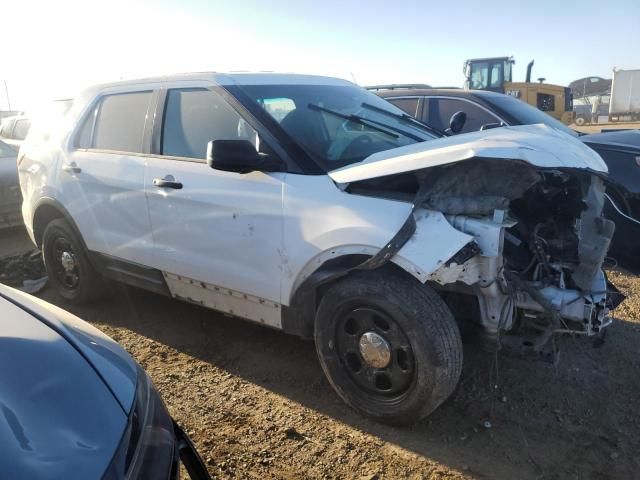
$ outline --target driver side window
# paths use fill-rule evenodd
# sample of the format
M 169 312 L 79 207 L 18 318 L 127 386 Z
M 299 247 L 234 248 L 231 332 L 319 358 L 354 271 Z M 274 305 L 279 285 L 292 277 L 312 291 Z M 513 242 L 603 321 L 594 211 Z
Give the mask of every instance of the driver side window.
M 215 92 L 204 88 L 189 88 L 185 89 L 170 89 L 167 94 L 162 132 L 162 155 L 192 158 L 205 161 L 208 142 L 216 140 L 249 140 L 254 146 L 258 147 L 258 139 L 257 132 L 219 95 Z
M 441 130 L 448 128 L 450 119 L 453 114 L 459 111 L 464 111 L 467 115 L 467 119 L 461 133 L 466 133 L 480 130 L 483 125 L 493 123 L 500 123 L 500 119 L 486 110 L 469 101 L 451 98 L 426 98 L 423 121 Z

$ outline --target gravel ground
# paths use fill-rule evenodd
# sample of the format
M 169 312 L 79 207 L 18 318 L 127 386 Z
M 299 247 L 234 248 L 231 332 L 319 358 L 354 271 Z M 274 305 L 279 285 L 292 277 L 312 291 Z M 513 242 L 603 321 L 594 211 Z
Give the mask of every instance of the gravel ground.
M 379 425 L 352 412 L 332 391 L 319 366 L 312 343 L 215 312 L 131 288 L 113 287 L 100 302 L 84 307 L 70 307 L 49 288 L 40 293 L 42 297 L 79 315 L 119 341 L 151 375 L 174 417 L 189 432 L 214 478 L 279 479 L 319 478 L 392 479 L 400 478 L 459 479 L 640 479 L 640 418 L 635 411 L 640 392 L 640 278 L 612 270 L 609 278 L 629 297 L 618 309 L 604 346 L 595 349 L 588 339 L 563 338 L 561 358 L 557 367 L 543 362 L 490 354 L 473 345 L 465 345 L 465 366 L 460 385 L 452 397 L 429 418 L 406 429 Z
M 70 310 L 94 324 L 121 343 L 148 370 L 174 416 L 190 434 L 215 478 L 295 479 L 300 478 L 381 478 L 618 479 L 639 478 L 640 420 L 635 410 L 640 391 L 638 346 L 640 342 L 640 278 L 612 270 L 611 279 L 629 298 L 619 309 L 604 346 L 595 349 L 587 339 L 564 338 L 560 341 L 562 352 L 558 367 L 545 362 L 492 355 L 472 345 L 465 346 L 465 367 L 460 385 L 452 397 L 429 418 L 407 429 L 379 425 L 355 414 L 334 394 L 322 373 L 312 343 L 240 320 L 146 292 L 120 287 L 97 304 L 80 308 L 68 306 L 49 288 L 41 296 Z

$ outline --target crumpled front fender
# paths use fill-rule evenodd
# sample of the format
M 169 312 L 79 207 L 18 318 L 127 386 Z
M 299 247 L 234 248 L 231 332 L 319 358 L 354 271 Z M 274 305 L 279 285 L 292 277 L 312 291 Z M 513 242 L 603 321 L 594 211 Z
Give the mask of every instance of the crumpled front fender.
M 474 240 L 473 236 L 464 233 L 453 227 L 441 212 L 423 209 L 418 209 L 415 214 L 416 222 L 416 232 L 399 251 L 392 261 L 422 282 L 426 282 L 434 272 L 442 266 L 465 246 Z
M 435 272 L 464 247 L 473 241 L 474 237 L 455 229 L 441 212 L 420 209 L 415 212 L 416 230 L 411 237 L 389 261 L 397 265 L 423 283 L 430 279 L 431 275 Z M 310 260 L 300 272 L 295 280 L 292 292 L 296 292 L 303 283 L 327 261 L 350 255 L 365 255 L 372 256 L 378 253 L 382 246 L 348 244 L 339 246 L 323 251 Z

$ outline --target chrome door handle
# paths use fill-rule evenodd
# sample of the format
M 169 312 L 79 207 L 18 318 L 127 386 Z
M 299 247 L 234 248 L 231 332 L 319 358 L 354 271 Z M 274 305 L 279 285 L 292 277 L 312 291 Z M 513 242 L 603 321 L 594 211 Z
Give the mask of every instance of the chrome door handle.
M 81 173 L 82 169 L 80 167 L 79 168 L 75 162 L 71 162 L 73 163 L 62 165 L 62 170 L 68 173 Z

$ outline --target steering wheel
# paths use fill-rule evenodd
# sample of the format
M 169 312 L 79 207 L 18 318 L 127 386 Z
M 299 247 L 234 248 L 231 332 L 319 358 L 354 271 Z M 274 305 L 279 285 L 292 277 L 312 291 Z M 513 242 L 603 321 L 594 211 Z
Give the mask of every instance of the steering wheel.
M 360 135 L 351 141 L 343 151 L 341 155 L 344 158 L 349 158 L 354 157 L 366 150 L 371 145 L 372 141 L 370 137 L 366 135 Z

